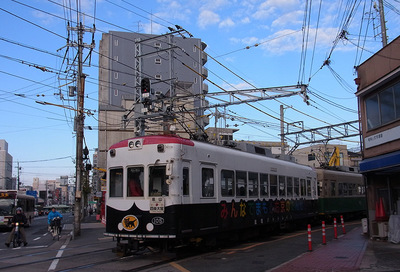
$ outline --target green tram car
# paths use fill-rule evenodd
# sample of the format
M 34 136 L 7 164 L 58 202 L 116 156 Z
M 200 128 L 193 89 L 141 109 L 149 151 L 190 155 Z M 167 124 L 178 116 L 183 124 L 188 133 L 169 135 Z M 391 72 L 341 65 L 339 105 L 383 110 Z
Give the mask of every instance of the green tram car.
M 319 196 L 318 201 L 318 208 L 320 216 L 327 219 L 342 215 L 345 217 L 349 218 L 365 216 L 366 210 L 366 201 L 365 186 L 363 177 L 361 174 L 354 172 L 320 168 L 321 169 L 315 169 L 317 173 L 318 189 Z

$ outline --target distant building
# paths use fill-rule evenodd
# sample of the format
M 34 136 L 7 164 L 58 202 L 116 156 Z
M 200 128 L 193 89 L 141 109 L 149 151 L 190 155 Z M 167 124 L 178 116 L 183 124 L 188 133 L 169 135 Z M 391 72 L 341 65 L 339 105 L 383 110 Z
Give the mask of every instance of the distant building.
M 106 169 L 106 152 L 111 145 L 126 138 L 133 137 L 144 127 L 139 123 L 135 122 L 136 118 L 145 114 L 167 111 L 167 108 L 181 114 L 177 118 L 165 119 L 161 117 L 156 120 L 146 121 L 145 126 L 146 134 L 159 134 L 168 130 L 182 136 L 188 136 L 187 132 L 197 133 L 199 127 L 205 127 L 208 123 L 208 117 L 202 117 L 203 110 L 194 110 L 207 105 L 202 94 L 208 93 L 208 86 L 203 82 L 208 73 L 204 65 L 207 61 L 207 55 L 202 51 L 206 46 L 200 39 L 180 37 L 171 34 L 159 35 L 112 31 L 103 35 L 100 42 L 99 67 L 99 108 L 98 167 Z M 144 78 L 149 78 L 151 83 L 150 98 L 168 99 L 151 103 L 147 107 L 140 103 L 142 98 L 141 91 L 141 83 Z
M 12 172 L 13 158 L 8 152 L 8 143 L 4 140 L 0 139 L 0 189 L 15 189 L 15 187 L 13 187 L 12 176 Z
M 330 158 L 333 152 L 335 147 L 339 149 L 340 159 L 339 166 L 346 167 L 356 168 L 358 173 L 358 163 L 361 158 L 361 154 L 358 154 L 354 152 L 349 152 L 346 145 L 326 144 L 318 144 L 310 146 L 303 148 L 299 148 L 295 150 L 292 154 L 296 159 L 297 163 L 310 166 L 316 168 L 323 166 L 327 166 Z

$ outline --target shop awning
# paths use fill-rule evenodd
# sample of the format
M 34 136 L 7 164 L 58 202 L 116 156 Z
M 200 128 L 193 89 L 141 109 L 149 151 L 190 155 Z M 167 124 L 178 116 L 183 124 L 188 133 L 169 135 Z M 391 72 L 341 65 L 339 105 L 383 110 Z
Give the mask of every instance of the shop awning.
M 400 151 L 395 151 L 397 152 L 394 152 L 378 156 L 366 159 L 360 162 L 360 172 L 362 173 L 374 171 L 380 171 L 389 170 L 400 171 Z

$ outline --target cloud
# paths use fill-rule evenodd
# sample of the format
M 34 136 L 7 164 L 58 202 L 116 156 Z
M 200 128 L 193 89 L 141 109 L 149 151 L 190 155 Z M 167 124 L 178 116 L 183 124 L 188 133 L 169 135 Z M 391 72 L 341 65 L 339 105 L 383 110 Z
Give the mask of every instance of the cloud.
M 152 22 L 148 23 L 143 24 L 143 27 L 144 33 L 155 34 L 159 34 L 164 32 L 164 33 L 166 32 L 166 28 L 163 26 L 159 24 Z
M 242 90 L 254 88 L 255 87 L 246 82 L 244 82 L 240 81 L 242 82 L 228 84 L 224 83 L 222 83 L 222 87 L 226 90 L 229 91 L 238 90 Z
M 293 25 L 293 24 L 297 25 L 301 25 L 302 23 L 302 17 L 304 16 L 304 12 L 300 10 L 296 10 L 282 15 L 272 22 L 272 27 L 284 27 L 288 25 Z
M 246 17 L 242 18 L 240 22 L 243 24 L 247 24 L 251 22 L 249 18 L 250 17 Z
M 198 19 L 198 23 L 199 27 L 204 29 L 207 26 L 216 24 L 220 22 L 220 16 L 216 13 L 210 10 L 203 10 L 199 15 Z
M 298 31 L 291 29 L 285 29 L 279 31 L 264 39 L 260 39 L 261 46 L 264 50 L 274 54 L 283 54 L 287 52 L 298 51 L 302 50 L 303 39 L 303 35 L 302 31 Z M 337 29 L 333 28 L 319 28 L 318 33 L 314 27 L 309 30 L 309 36 L 308 47 L 310 50 L 313 46 L 315 34 L 317 38 L 316 50 L 327 50 L 332 47 L 335 38 L 337 33 Z M 336 48 L 340 50 L 344 50 L 344 48 Z
M 298 10 L 301 5 L 299 1 L 300 0 L 267 0 L 260 4 L 253 16 L 256 19 L 263 20 L 273 16 L 277 11 L 281 11 L 285 12 L 293 10 Z
M 33 16 L 39 19 L 40 19 L 43 24 L 48 26 L 54 24 L 54 17 L 50 16 L 49 15 L 39 11 L 33 11 Z
M 253 45 L 259 42 L 259 38 L 255 37 L 245 37 L 240 39 L 236 38 L 230 38 L 230 41 L 235 44 L 242 44 L 248 46 Z
M 220 22 L 219 25 L 220 28 L 228 27 L 232 27 L 236 25 L 235 24 L 229 17 L 228 19 L 226 19 Z

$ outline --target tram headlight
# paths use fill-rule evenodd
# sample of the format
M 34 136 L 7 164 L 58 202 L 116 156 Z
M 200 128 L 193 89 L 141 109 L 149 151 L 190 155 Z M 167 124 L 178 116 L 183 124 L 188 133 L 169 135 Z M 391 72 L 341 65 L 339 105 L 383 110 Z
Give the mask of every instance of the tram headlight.
M 116 153 L 116 150 L 114 149 L 112 149 L 108 152 L 110 152 L 110 156 L 113 157 L 115 157 Z
M 146 226 L 147 231 L 152 232 L 154 229 L 154 225 L 152 223 L 148 223 Z

